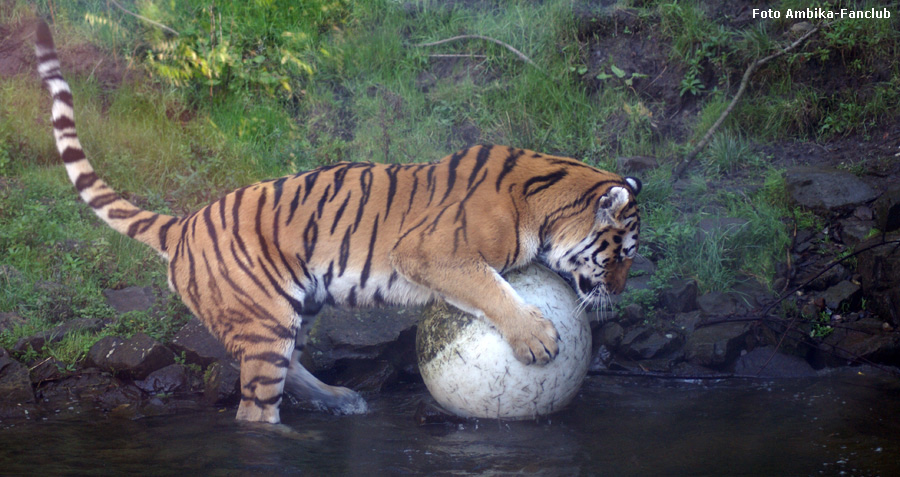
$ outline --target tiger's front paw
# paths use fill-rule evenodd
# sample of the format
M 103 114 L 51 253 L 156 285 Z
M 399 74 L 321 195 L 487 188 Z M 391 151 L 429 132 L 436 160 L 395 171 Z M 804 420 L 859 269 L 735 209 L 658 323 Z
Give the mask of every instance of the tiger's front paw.
M 559 349 L 558 345 L 559 335 L 553 324 L 543 316 L 541 312 L 535 307 L 528 307 L 526 314 L 516 321 L 514 330 L 506 335 L 517 359 L 524 364 L 528 365 L 532 364 L 545 365 L 557 356 Z

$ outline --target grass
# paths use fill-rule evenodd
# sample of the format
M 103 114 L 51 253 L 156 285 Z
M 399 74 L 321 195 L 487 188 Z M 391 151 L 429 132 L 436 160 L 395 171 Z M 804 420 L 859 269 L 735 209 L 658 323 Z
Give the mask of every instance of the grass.
M 137 70 L 139 79 L 110 89 L 91 78 L 71 77 L 81 138 L 96 169 L 115 188 L 149 209 L 174 213 L 193 211 L 230 190 L 255 181 L 343 160 L 393 162 L 434 161 L 472 142 L 506 144 L 575 157 L 612 170 L 618 155 L 678 155 L 699 138 L 725 108 L 746 65 L 784 41 L 781 22 L 755 22 L 740 30 L 721 25 L 704 2 L 660 0 L 634 3 L 639 16 L 656 41 L 669 45 L 672 69 L 683 72 L 679 87 L 685 105 L 697 104 L 684 142 L 661 135 L 658 124 L 668 107 L 640 94 L 622 79 L 592 91 L 578 73 L 590 62 L 570 1 L 511 1 L 498 8 L 490 2 L 463 3 L 321 0 L 301 3 L 279 0 L 244 5 L 201 0 L 135 3 L 139 13 L 180 31 L 171 37 L 99 0 L 53 5 L 58 44 L 91 42 Z M 642 253 L 658 262 L 651 289 L 634 299 L 652 308 L 652 294 L 673 277 L 695 278 L 703 290 L 724 290 L 747 276 L 769 283 L 788 243 L 787 223 L 809 228 L 821 225 L 814 215 L 785 207 L 782 173 L 753 152 L 752 144 L 787 137 L 824 138 L 864 131 L 900 111 L 897 22 L 840 22 L 812 45 L 757 73 L 752 88 L 700 158 L 701 166 L 684 189 L 673 189 L 669 163 L 642 176 Z M 19 273 L 0 287 L 0 312 L 15 312 L 29 320 L 27 325 L 0 335 L 0 347 L 74 317 L 99 317 L 112 323 L 99 333 L 74 336 L 35 354 L 76 361 L 99 336 L 143 331 L 164 339 L 177 329 L 182 312 L 170 302 L 163 321 L 143 313 L 117 317 L 105 304 L 102 289 L 135 285 L 165 288 L 164 265 L 150 250 L 105 228 L 78 199 L 59 164 L 51 138 L 47 96 L 30 76 L 0 81 L 0 263 Z M 856 78 L 879 77 L 865 88 L 865 101 L 832 92 L 799 73 L 811 66 L 841 65 Z M 483 34 L 515 46 L 539 66 L 530 66 L 496 44 L 472 39 L 430 47 L 414 46 L 462 34 Z M 33 10 L 49 18 L 48 4 L 7 0 L 0 21 L 23 19 Z M 742 218 L 747 224 L 735 230 L 718 229 L 698 237 L 696 224 L 708 217 Z M 747 177 L 759 190 L 748 194 L 718 191 L 715 183 L 735 175 Z M 67 284 L 57 298 L 41 287 L 47 284 Z

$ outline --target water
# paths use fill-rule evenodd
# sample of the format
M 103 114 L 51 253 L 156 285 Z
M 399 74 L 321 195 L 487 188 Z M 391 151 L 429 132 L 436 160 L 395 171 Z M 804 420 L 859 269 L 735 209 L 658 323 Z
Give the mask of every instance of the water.
M 900 379 L 874 378 L 854 372 L 843 376 L 802 380 L 691 382 L 589 376 L 581 393 L 566 411 L 537 422 L 501 422 L 486 420 L 456 424 L 417 426 L 413 417 L 417 405 L 428 393 L 421 384 L 369 398 L 372 411 L 366 416 L 336 417 L 294 409 L 282 410 L 283 426 L 252 425 L 233 421 L 234 409 L 130 420 L 101 416 L 72 415 L 43 422 L 25 422 L 0 430 L 0 474 L 183 475 L 279 475 L 303 473 L 313 475 L 489 474 L 530 473 L 556 475 L 900 475 Z

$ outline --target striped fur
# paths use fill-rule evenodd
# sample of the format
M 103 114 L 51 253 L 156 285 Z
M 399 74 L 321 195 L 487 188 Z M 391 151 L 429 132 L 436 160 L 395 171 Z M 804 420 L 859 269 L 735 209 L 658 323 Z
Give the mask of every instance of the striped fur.
M 366 404 L 355 392 L 322 384 L 298 363 L 310 324 L 322 305 L 420 304 L 439 298 L 489 321 L 499 330 L 521 362 L 545 364 L 558 353 L 557 332 L 535 307 L 526 304 L 500 275 L 538 260 L 571 279 L 585 304 L 598 304 L 610 293 L 620 293 L 637 247 L 640 216 L 634 198 L 641 188 L 640 181 L 595 169 L 575 160 L 501 146 L 475 146 L 430 164 L 341 163 L 241 188 L 187 217 L 173 217 L 142 210 L 120 197 L 98 177 L 87 160 L 75 132 L 72 95 L 61 73 L 49 27 L 39 24 L 36 48 L 41 78 L 53 97 L 52 115 L 56 143 L 70 178 L 85 202 L 111 227 L 154 248 L 168 261 L 169 285 L 241 363 L 242 400 L 236 417 L 244 420 L 279 422 L 278 408 L 285 390 L 335 413 L 365 412 Z

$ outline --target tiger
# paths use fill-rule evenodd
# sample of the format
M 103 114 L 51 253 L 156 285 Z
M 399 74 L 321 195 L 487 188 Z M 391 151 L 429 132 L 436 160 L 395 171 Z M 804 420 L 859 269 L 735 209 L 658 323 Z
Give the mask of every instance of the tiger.
M 642 187 L 640 180 L 597 169 L 577 160 L 507 146 L 481 145 L 463 149 L 436 162 L 407 164 L 358 162 L 342 162 L 242 187 L 189 215 L 175 216 L 147 211 L 126 200 L 98 176 L 85 155 L 75 128 L 72 92 L 64 78 L 49 26 L 39 21 L 35 45 L 40 79 L 52 98 L 52 124 L 56 145 L 68 176 L 83 201 L 110 227 L 153 248 L 168 264 L 168 285 L 240 364 L 240 398 L 237 420 L 280 423 L 280 405 L 287 393 L 324 411 L 339 414 L 366 413 L 366 400 L 354 390 L 324 384 L 301 365 L 300 357 L 316 315 L 323 306 L 417 305 L 441 299 L 488 322 L 501 334 L 518 360 L 527 365 L 545 365 L 558 354 L 560 344 L 556 329 L 537 308 L 525 302 L 502 276 L 505 272 L 538 262 L 569 278 L 583 303 L 599 304 L 624 288 L 627 274 L 637 251 L 640 221 L 636 198 Z

